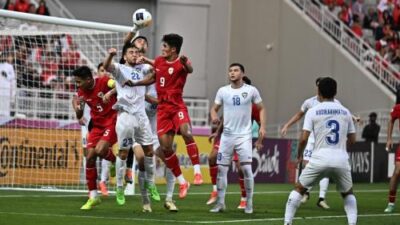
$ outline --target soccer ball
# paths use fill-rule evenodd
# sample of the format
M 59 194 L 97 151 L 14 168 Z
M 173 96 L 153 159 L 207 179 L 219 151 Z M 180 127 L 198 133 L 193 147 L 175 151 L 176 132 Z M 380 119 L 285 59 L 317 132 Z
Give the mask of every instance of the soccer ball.
M 147 9 L 142 8 L 135 11 L 132 16 L 133 22 L 136 25 L 140 27 L 146 27 L 150 25 L 152 21 L 152 17 L 151 13 L 146 10 Z

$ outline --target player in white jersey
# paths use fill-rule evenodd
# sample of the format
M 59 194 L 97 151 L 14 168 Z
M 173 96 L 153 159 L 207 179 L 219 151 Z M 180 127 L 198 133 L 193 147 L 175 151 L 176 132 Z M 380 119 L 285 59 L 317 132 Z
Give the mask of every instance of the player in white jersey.
M 314 132 L 315 144 L 312 157 L 301 174 L 295 188 L 290 194 L 286 204 L 285 217 L 284 221 L 285 225 L 291 225 L 297 209 L 300 205 L 302 197 L 310 186 L 319 179 L 327 176 L 334 180 L 337 186 L 337 189 L 341 194 L 344 200 L 344 206 L 347 216 L 349 225 L 355 225 L 357 222 L 357 206 L 356 199 L 352 190 L 352 183 L 351 170 L 346 145 L 351 144 L 355 142 L 355 128 L 351 114 L 348 109 L 344 107 L 339 103 L 334 101 L 337 89 L 337 84 L 335 80 L 329 77 L 320 80 L 318 84 L 318 93 L 321 103 L 308 110 L 305 117 L 302 134 L 299 141 L 297 157 L 299 162 L 302 160 L 304 150 L 308 139 L 312 131 Z
M 286 136 L 287 131 L 291 126 L 302 118 L 309 109 L 320 103 L 318 96 L 314 96 L 305 100 L 301 106 L 300 111 L 295 114 L 283 127 L 281 130 L 281 135 L 282 137 Z M 328 209 L 330 208 L 325 199 L 328 188 L 329 182 L 329 178 L 322 178 L 319 183 L 320 188 L 319 199 L 316 205 L 324 209 Z M 312 154 L 314 147 L 314 135 L 315 134 L 311 133 L 307 143 L 307 145 L 304 151 L 303 157 L 303 161 L 302 166 L 305 166 L 312 156 Z M 310 192 L 312 187 L 308 187 L 308 191 L 305 194 L 301 202 L 304 203 L 308 200 L 310 196 L 309 192 Z M 321 77 L 316 79 L 315 85 L 318 86 L 318 82 L 323 78 Z
M 0 109 L 0 116 L 10 117 L 11 110 L 12 104 L 15 100 L 16 86 L 16 78 L 14 69 L 12 65 L 6 61 L 4 59 L 4 61 L 0 63 L 0 100 L 2 104 L 2 106 Z
M 244 66 L 238 63 L 232 63 L 229 68 L 229 76 L 230 84 L 222 87 L 218 91 L 216 95 L 215 103 L 210 110 L 212 123 L 219 123 L 218 111 L 223 105 L 223 131 L 220 142 L 219 151 L 217 157 L 218 170 L 217 181 L 217 185 L 218 199 L 216 205 L 209 211 L 215 213 L 225 211 L 225 195 L 227 184 L 227 174 L 232 159 L 234 149 L 238 156 L 244 176 L 246 191 L 246 200 L 247 204 L 244 213 L 253 213 L 253 197 L 254 179 L 251 165 L 252 159 L 252 122 L 251 118 L 252 104 L 256 104 L 259 110 L 260 118 L 259 140 L 265 137 L 265 119 L 266 121 L 265 110 L 259 92 L 254 86 L 248 85 L 243 82 L 244 70 Z
M 117 203 L 124 204 L 123 178 L 125 174 L 126 166 L 126 161 L 129 149 L 135 147 L 134 144 L 137 143 L 143 147 L 144 153 L 144 158 L 139 148 L 134 148 L 135 157 L 139 163 L 139 170 L 146 173 L 146 185 L 141 184 L 142 187 L 146 186 L 151 196 L 154 200 L 159 201 L 160 197 L 158 192 L 154 183 L 154 178 L 153 147 L 152 134 L 149 122 L 144 109 L 145 101 L 145 87 L 141 86 L 135 87 L 124 86 L 123 84 L 128 80 L 141 80 L 146 75 L 152 71 L 149 65 L 143 64 L 136 64 L 137 57 L 139 56 L 139 50 L 134 44 L 128 43 L 124 45 L 122 54 L 125 60 L 125 64 L 116 63 L 112 64 L 112 60 L 118 50 L 114 48 L 109 49 L 109 54 L 104 63 L 104 67 L 113 75 L 116 80 L 115 84 L 117 93 L 117 103 L 112 107 L 119 112 L 117 118 L 116 129 L 119 147 L 119 156 L 116 163 L 117 171 Z M 151 208 L 147 196 L 143 196 L 143 210 L 151 213 Z

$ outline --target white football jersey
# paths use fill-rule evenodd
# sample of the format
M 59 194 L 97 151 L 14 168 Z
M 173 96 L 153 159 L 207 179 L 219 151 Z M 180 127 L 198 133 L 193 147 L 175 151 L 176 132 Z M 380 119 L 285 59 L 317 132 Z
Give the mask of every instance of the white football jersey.
M 305 117 L 303 129 L 314 133 L 315 137 L 315 144 L 312 156 L 310 162 L 338 167 L 346 165 L 348 158 L 347 150 L 346 149 L 347 135 L 351 133 L 355 133 L 355 128 L 351 114 L 347 108 L 336 102 L 321 102 L 321 103 L 308 110 Z
M 253 103 L 257 104 L 262 102 L 259 92 L 254 86 L 243 84 L 243 86 L 239 88 L 235 89 L 230 86 L 232 85 L 227 85 L 219 89 L 216 95 L 215 104 L 219 105 L 223 105 L 223 109 L 224 125 L 223 131 L 224 135 L 244 135 L 251 134 L 252 122 L 251 118 L 252 106 Z
M 156 115 L 157 108 L 157 104 L 152 104 L 146 101 L 145 103 L 145 107 L 146 113 L 148 117 L 151 117 Z M 155 84 L 151 84 L 153 85 L 146 86 L 146 94 L 151 96 L 157 98 L 157 93 L 156 91 Z
M 117 63 L 114 63 L 114 70 L 110 72 L 114 77 L 116 81 L 117 99 L 117 103 L 112 108 L 118 110 L 123 110 L 131 114 L 133 114 L 140 111 L 144 112 L 145 104 L 145 100 L 146 86 L 138 86 L 132 87 L 126 86 L 122 87 L 123 83 L 128 80 L 137 81 L 142 80 L 144 76 L 148 73 L 150 69 L 150 65 L 146 64 L 140 64 L 133 67 Z
M 305 113 L 310 109 L 320 103 L 322 103 L 318 100 L 318 96 L 314 96 L 310 98 L 305 100 L 301 106 L 301 108 L 300 110 Z M 307 143 L 311 145 L 313 145 L 315 141 L 314 138 L 314 134 L 311 132 Z M 334 99 L 334 101 L 340 104 L 341 104 L 338 100 Z M 312 150 L 311 148 L 310 150 Z
M 0 63 L 0 95 L 3 96 L 7 96 L 12 98 L 15 94 L 16 88 L 16 81 L 15 72 L 13 67 L 14 66 L 10 64 L 5 62 L 6 63 Z

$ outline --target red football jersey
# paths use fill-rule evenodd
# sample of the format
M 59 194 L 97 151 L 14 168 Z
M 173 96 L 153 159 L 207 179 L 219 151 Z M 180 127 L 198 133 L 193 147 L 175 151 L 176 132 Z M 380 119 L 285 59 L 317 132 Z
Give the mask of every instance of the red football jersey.
M 161 104 L 167 102 L 174 104 L 184 104 L 182 97 L 183 95 L 183 89 L 186 82 L 187 77 L 188 73 L 178 58 L 172 62 L 168 62 L 164 57 L 158 56 L 155 60 L 154 64 L 156 80 L 156 87 L 158 98 Z
M 95 85 L 93 89 L 86 91 L 79 89 L 78 92 L 78 97 L 82 98 L 91 109 L 90 114 L 93 126 L 102 127 L 106 127 L 111 125 L 116 122 L 117 112 L 111 107 L 116 103 L 116 99 L 115 95 L 112 96 L 108 104 L 104 104 L 102 98 L 104 94 L 111 90 L 108 86 L 109 77 L 105 76 L 106 77 L 95 78 Z

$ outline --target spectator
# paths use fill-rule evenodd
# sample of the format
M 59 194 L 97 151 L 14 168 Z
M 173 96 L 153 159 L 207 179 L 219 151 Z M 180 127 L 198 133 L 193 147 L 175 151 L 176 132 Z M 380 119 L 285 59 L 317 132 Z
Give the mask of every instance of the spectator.
M 49 10 L 46 4 L 45 0 L 40 0 L 39 3 L 39 5 L 36 12 L 37 14 L 42 15 L 50 16 Z
M 351 13 L 350 13 L 348 5 L 345 3 L 341 6 L 341 10 L 338 15 L 338 18 L 344 23 L 348 26 L 351 24 Z
M 15 5 L 16 11 L 22 12 L 26 12 L 25 13 L 29 12 L 30 2 L 30 0 L 18 0 L 16 3 L 16 7 Z
M 364 16 L 363 23 L 363 28 L 366 29 L 370 29 L 374 30 L 379 26 L 378 19 L 378 15 L 375 9 L 373 8 L 368 8 L 368 13 Z
M 70 49 L 68 49 L 62 53 L 62 68 L 65 76 L 71 76 L 73 71 L 79 66 L 80 58 L 80 54 L 78 50 L 77 51 L 77 46 L 74 42 L 70 45 Z
M 364 0 L 355 0 L 357 1 L 353 3 L 352 8 L 352 12 L 354 16 L 357 15 L 358 15 L 359 20 L 362 21 L 363 21 L 364 17 Z
M 36 6 L 33 4 L 29 4 L 28 13 L 35 14 L 36 14 Z
M 12 11 L 16 11 L 16 0 L 7 0 L 7 1 L 3 9 Z
M 369 114 L 369 124 L 364 127 L 362 134 L 362 138 L 365 139 L 366 142 L 372 142 L 377 143 L 380 129 L 380 126 L 376 123 L 377 115 L 375 112 L 373 112 Z
M 364 37 L 363 36 L 363 33 L 362 28 L 359 17 L 359 15 L 354 15 L 353 18 L 353 23 L 351 27 L 351 30 L 360 38 Z
M 13 105 L 15 100 L 16 86 L 16 81 L 15 72 L 13 67 L 14 66 L 7 62 L 7 56 L 3 53 L 0 57 L 1 57 L 0 61 L 0 100 L 1 104 L 0 111 L 0 116 L 4 116 L 8 117 L 11 116 L 12 107 L 12 103 Z

